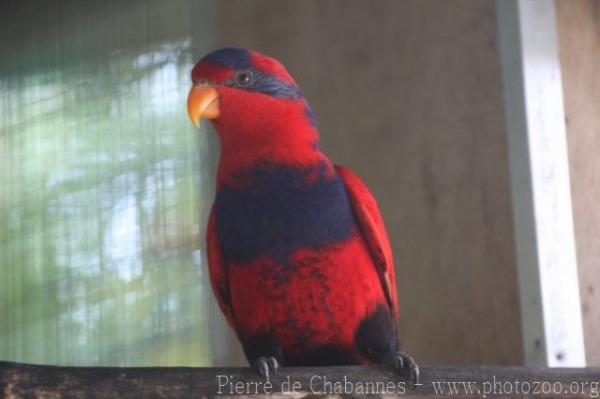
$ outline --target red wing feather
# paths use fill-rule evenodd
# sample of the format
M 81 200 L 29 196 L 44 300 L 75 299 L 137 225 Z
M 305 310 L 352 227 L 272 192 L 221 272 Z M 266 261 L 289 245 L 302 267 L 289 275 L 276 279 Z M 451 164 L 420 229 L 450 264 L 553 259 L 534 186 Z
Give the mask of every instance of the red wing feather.
M 336 166 L 336 170 L 344 183 L 354 210 L 363 236 L 371 253 L 372 258 L 378 273 L 389 306 L 395 319 L 398 314 L 398 306 L 396 292 L 395 272 L 391 247 L 384 223 L 376 201 L 366 186 L 357 175 L 347 168 L 342 166 Z

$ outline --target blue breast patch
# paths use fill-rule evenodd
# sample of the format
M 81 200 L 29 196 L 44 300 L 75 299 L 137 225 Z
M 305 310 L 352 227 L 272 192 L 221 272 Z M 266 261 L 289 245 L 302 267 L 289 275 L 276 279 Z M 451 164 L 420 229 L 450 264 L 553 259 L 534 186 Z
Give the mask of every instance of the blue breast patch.
M 288 265 L 290 256 L 298 249 L 307 248 L 317 249 L 323 246 L 344 241 L 351 237 L 355 226 L 354 214 L 343 183 L 337 174 L 332 178 L 325 177 L 324 168 L 297 168 L 286 166 L 267 166 L 255 168 L 239 175 L 240 181 L 245 183 L 243 188 L 222 187 L 216 195 L 215 205 L 217 232 L 222 244 L 226 260 L 230 263 L 243 263 L 251 261 L 261 256 L 267 256 L 273 258 L 283 265 Z

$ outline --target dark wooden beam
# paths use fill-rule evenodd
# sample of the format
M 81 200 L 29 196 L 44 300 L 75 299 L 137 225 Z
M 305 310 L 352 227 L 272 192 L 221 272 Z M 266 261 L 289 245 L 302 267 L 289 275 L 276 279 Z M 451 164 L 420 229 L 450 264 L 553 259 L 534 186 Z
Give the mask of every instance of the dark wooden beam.
M 281 368 L 277 376 L 267 383 L 250 368 L 208 368 L 162 367 L 119 368 L 115 367 L 59 367 L 0 362 L 0 393 L 3 398 L 195 398 L 219 396 L 242 396 L 267 393 L 279 398 L 281 392 L 295 392 L 297 396 L 320 394 L 338 394 L 357 396 L 367 393 L 396 395 L 406 397 L 448 396 L 457 397 L 558 397 L 600 397 L 600 368 L 559 369 L 518 367 L 473 366 L 425 366 L 421 368 L 421 385 L 415 386 L 410 382 L 387 369 L 372 367 Z

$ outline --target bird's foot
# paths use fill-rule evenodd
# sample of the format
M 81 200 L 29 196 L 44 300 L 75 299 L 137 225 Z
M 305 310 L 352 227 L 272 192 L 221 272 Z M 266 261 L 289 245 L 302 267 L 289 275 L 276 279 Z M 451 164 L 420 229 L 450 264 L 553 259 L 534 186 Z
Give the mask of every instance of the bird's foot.
M 393 353 L 387 357 L 386 362 L 388 364 L 395 370 L 401 374 L 408 373 L 408 374 L 414 385 L 419 384 L 419 366 L 412 357 L 407 354 L 403 352 L 398 351 L 398 352 Z
M 279 367 L 279 363 L 275 357 L 260 357 L 256 359 L 253 365 L 257 371 L 259 375 L 266 379 L 266 381 L 269 381 L 271 375 L 276 375 Z

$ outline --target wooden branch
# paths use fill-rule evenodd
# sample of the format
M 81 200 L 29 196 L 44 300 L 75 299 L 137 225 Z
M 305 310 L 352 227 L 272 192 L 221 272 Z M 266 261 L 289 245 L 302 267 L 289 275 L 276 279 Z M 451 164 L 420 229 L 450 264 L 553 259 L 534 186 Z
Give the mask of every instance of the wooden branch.
M 250 368 L 196 368 L 174 367 L 123 368 L 103 367 L 67 367 L 45 366 L 0 362 L 0 395 L 4 398 L 195 398 L 222 396 L 244 396 L 256 394 L 268 394 L 275 398 L 280 397 L 282 392 L 299 397 L 323 394 L 360 396 L 366 394 L 403 396 L 501 397 L 596 397 L 600 396 L 600 368 L 559 369 L 515 367 L 474 366 L 424 366 L 421 370 L 421 385 L 415 387 L 407 380 L 386 369 L 373 367 L 282 368 L 276 377 L 267 383 Z

